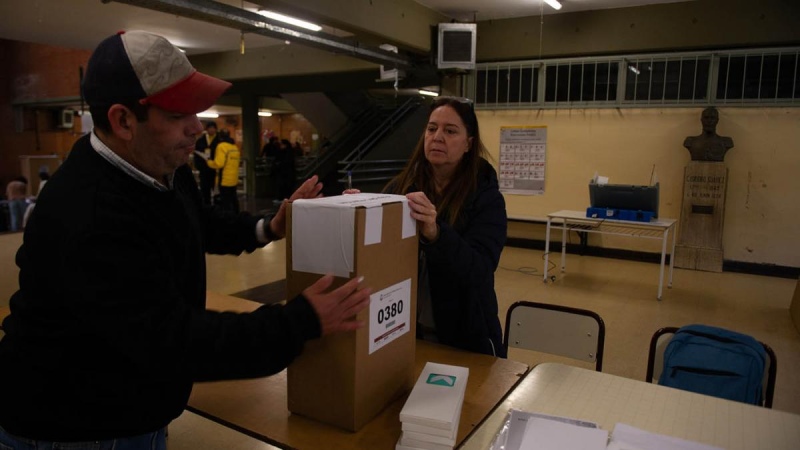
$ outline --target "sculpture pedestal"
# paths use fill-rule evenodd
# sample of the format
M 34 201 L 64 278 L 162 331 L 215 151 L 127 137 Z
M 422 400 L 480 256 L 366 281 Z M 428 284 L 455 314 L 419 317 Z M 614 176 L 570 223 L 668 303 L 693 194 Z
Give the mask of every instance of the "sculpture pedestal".
M 795 290 L 794 295 L 790 307 L 790 312 L 792 320 L 798 332 L 800 332 L 800 279 L 798 279 Z M 1 312 L 0 316 L 2 316 Z
M 716 272 L 722 272 L 723 256 L 722 239 L 725 197 L 727 181 L 727 169 L 723 162 L 691 162 L 684 170 L 684 184 L 680 225 L 680 234 L 674 255 L 676 267 Z

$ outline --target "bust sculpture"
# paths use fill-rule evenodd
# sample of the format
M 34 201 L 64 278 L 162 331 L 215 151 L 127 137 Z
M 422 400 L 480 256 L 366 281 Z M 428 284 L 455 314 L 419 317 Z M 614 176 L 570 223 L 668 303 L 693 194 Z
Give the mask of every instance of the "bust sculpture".
M 701 135 L 687 137 L 684 142 L 684 146 L 689 150 L 692 161 L 701 161 L 722 162 L 727 151 L 734 146 L 732 138 L 721 136 L 716 133 L 716 126 L 719 120 L 719 112 L 713 107 L 708 107 L 702 112 L 701 119 L 703 130 Z

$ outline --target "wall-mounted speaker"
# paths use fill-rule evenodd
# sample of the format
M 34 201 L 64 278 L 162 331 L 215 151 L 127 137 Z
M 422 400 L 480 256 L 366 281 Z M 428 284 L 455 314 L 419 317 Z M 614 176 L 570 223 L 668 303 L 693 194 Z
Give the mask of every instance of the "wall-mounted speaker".
M 71 109 L 64 109 L 59 111 L 58 112 L 57 119 L 59 128 L 72 129 L 74 123 L 73 121 L 74 113 Z
M 476 40 L 477 28 L 476 24 L 448 23 L 442 23 L 438 25 L 438 38 L 437 42 L 438 48 L 437 68 L 442 69 L 446 69 L 453 68 L 470 70 L 475 68 L 476 54 Z

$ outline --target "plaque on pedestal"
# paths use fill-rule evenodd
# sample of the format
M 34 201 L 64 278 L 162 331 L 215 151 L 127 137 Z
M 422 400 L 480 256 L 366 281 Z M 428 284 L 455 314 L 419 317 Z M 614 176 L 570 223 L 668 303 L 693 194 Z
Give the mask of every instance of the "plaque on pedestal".
M 723 259 L 722 237 L 727 173 L 727 169 L 724 163 L 712 162 L 693 162 L 684 169 L 684 183 L 680 227 L 680 234 L 676 248 L 675 267 L 717 272 L 721 272 Z
M 715 108 L 709 107 L 704 110 L 701 117 L 704 132 L 699 135 L 685 138 L 684 146 L 690 151 L 692 162 L 685 168 L 680 227 L 680 234 L 675 252 L 675 267 L 717 272 L 721 272 L 723 263 L 723 249 L 722 244 L 725 196 L 728 171 L 723 161 L 726 152 L 734 146 L 731 137 L 719 136 L 715 130 L 720 116 Z

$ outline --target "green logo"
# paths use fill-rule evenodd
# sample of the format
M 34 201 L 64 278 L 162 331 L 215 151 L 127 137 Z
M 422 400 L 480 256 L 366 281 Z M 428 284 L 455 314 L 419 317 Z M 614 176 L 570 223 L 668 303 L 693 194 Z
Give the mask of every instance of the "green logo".
M 441 386 L 454 387 L 456 380 L 456 376 L 436 374 L 430 374 L 427 380 L 427 384 L 439 385 Z

